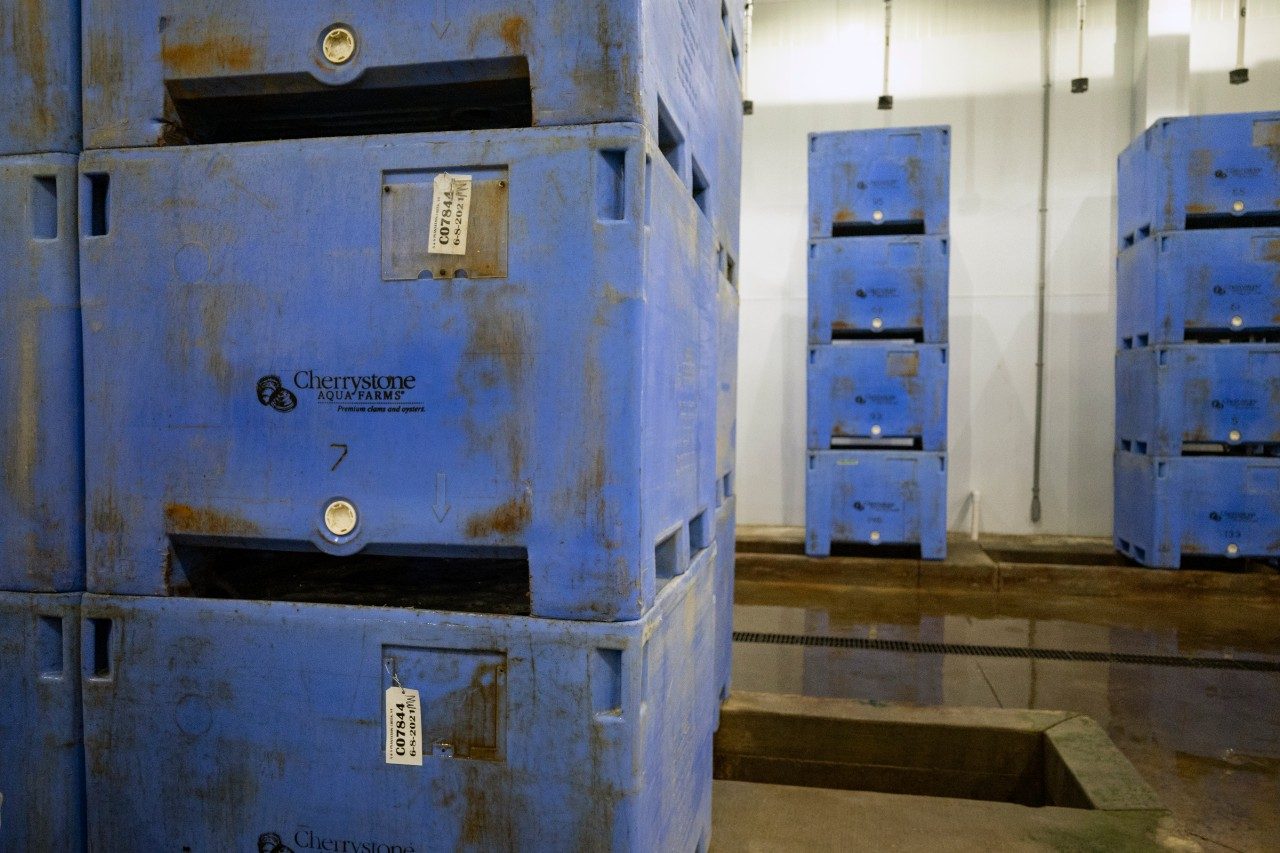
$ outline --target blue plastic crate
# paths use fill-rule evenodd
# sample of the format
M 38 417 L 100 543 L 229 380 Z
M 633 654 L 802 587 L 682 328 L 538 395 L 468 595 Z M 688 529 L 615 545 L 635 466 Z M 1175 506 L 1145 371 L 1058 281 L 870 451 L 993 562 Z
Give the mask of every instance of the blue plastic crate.
M 384 845 L 380 850 L 705 850 L 709 839 L 713 728 L 717 698 L 714 669 L 712 546 L 701 553 L 691 571 L 665 584 L 652 610 L 637 621 L 611 624 L 386 608 L 168 598 L 85 596 L 86 647 L 104 650 L 84 667 L 85 741 L 89 779 L 89 840 L 91 849 L 254 850 L 266 839 L 296 849 L 342 849 L 327 839 Z M 419 691 L 421 766 L 387 763 L 384 696 L 393 685 Z
M 1184 556 L 1249 557 L 1280 557 L 1280 458 L 1231 456 L 1154 457 L 1120 452 L 1115 455 L 1115 492 L 1114 533 L 1116 549 L 1137 561 L 1151 567 L 1178 568 Z
M 1116 359 L 1116 437 L 1118 450 L 1157 456 L 1175 456 L 1198 450 L 1252 449 L 1280 453 L 1280 344 L 1192 344 L 1149 347 L 1118 351 Z
M 7 510 L 0 524 L 0 590 L 56 593 L 84 589 L 82 381 L 76 223 L 76 156 L 63 154 L 0 157 L 0 298 L 0 390 L 6 403 L 0 418 L 0 446 L 5 448 L 0 479 L 0 497 Z
M 811 451 L 808 455 L 806 491 L 806 553 L 812 556 L 828 556 L 833 542 L 871 544 L 919 545 L 923 559 L 945 559 L 946 545 L 946 455 L 941 453 L 880 451 Z
M 0 725 L 0 849 L 7 851 L 71 851 L 84 849 L 84 758 L 81 727 L 79 594 L 37 594 L 0 592 Z
M 1118 161 L 1118 247 L 1126 248 L 1160 231 L 1246 226 L 1252 224 L 1276 224 L 1280 207 L 1280 111 L 1158 119 L 1121 154 Z
M 950 126 L 932 126 L 818 133 L 809 135 L 809 184 L 810 238 L 903 234 L 947 234 L 949 224 Z
M 716 543 L 717 547 L 716 588 L 716 682 L 718 686 L 720 700 L 727 699 L 731 683 L 736 543 L 736 497 L 729 495 L 717 510 L 717 524 Z
M 1280 330 L 1280 228 L 1163 232 L 1119 253 L 1117 260 L 1117 339 L 1120 347 L 1195 341 L 1238 340 L 1260 335 L 1273 336 Z
M 80 52 L 80 2 L 76 0 L 0 0 L 0 80 L 5 81 L 0 88 L 0 155 L 55 153 L 77 153 L 80 148 L 81 129 Z
M 929 343 L 945 343 L 948 338 L 948 280 L 949 274 L 948 237 L 885 237 L 818 239 L 810 242 L 808 268 L 809 343 L 829 344 L 836 338 L 909 337 Z
M 341 0 L 313 0 L 305 4 L 256 0 L 175 3 L 170 0 L 85 0 L 85 149 L 309 137 L 626 122 L 643 122 L 709 211 L 718 210 L 723 241 L 736 252 L 742 139 L 742 3 L 684 0 L 668 3 L 609 0 L 588 4 L 559 0 L 475 0 L 448 4 L 426 0 L 355 4 Z
M 894 341 L 861 341 L 809 347 L 808 382 L 808 449 L 823 450 L 860 446 L 942 451 L 946 449 L 947 413 L 947 346 Z
M 718 302 L 718 362 L 717 423 L 717 478 L 724 479 L 735 468 L 739 325 L 739 295 L 736 285 L 723 275 L 719 279 Z
M 81 249 L 86 363 L 89 590 L 150 596 L 182 590 L 185 567 L 171 556 L 174 541 L 288 549 L 465 557 L 528 557 L 534 616 L 609 620 L 635 619 L 653 602 L 655 572 L 678 573 L 714 535 L 718 337 L 716 256 L 710 227 L 677 177 L 637 124 L 91 152 L 82 156 L 84 227 Z M 428 254 L 428 221 L 435 177 L 447 171 L 471 175 L 473 199 L 467 255 Z

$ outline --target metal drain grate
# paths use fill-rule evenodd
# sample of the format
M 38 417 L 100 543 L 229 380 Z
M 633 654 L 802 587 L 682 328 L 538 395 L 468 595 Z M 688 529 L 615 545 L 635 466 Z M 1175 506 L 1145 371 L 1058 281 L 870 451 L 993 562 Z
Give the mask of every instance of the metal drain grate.
M 751 632 L 733 632 L 734 642 L 913 653 L 1084 662 L 1110 663 L 1266 672 L 1280 672 L 1280 661 L 1198 657 L 999 646 L 918 642 L 913 641 Z

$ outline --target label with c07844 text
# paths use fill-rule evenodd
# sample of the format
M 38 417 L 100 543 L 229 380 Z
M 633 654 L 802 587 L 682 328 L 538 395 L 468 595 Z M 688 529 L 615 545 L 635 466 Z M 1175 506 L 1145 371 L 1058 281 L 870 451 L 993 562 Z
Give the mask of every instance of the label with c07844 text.
M 434 176 L 428 252 L 432 254 L 465 255 L 467 250 L 467 241 L 472 194 L 472 176 L 443 173 Z
M 423 758 L 419 691 L 394 685 L 385 692 L 385 712 L 386 734 L 385 759 L 387 764 L 422 766 Z

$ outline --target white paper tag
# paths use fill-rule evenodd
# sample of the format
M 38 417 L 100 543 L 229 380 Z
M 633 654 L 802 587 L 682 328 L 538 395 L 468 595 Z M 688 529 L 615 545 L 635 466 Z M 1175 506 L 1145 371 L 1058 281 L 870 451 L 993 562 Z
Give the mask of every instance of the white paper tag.
M 472 192 L 472 177 L 468 175 L 454 175 L 443 173 L 434 177 L 432 205 L 430 221 L 429 254 L 466 255 L 466 250 Z
M 423 759 L 419 691 L 392 685 L 385 694 L 386 740 L 385 754 L 387 764 L 422 766 Z

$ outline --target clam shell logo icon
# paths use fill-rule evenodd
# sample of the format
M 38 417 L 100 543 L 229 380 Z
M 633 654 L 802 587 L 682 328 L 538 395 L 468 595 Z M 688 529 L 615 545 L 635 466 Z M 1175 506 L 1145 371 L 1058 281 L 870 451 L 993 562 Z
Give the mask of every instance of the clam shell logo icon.
M 256 387 L 258 400 L 263 405 L 283 413 L 289 412 L 296 408 L 298 401 L 296 395 L 284 387 L 280 377 L 273 375 L 267 375 L 259 379 Z
M 272 832 L 259 835 L 258 846 L 259 853 L 293 853 L 292 849 L 284 844 L 279 834 Z

